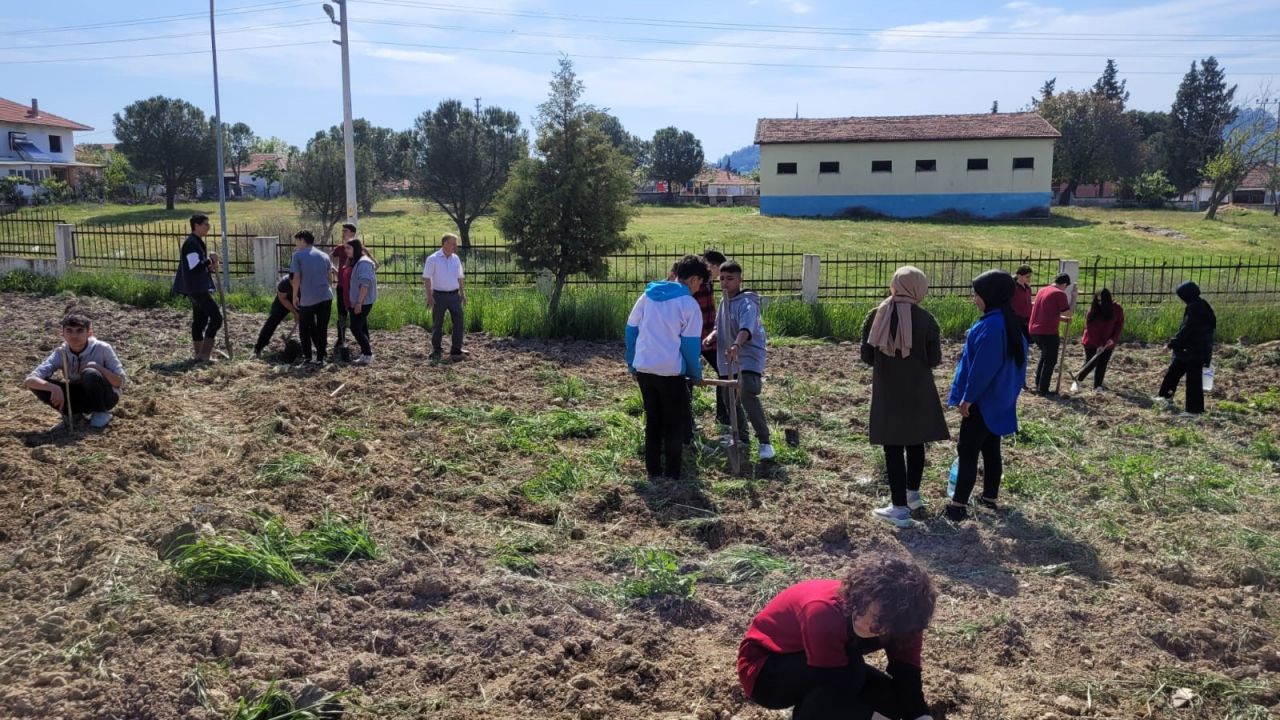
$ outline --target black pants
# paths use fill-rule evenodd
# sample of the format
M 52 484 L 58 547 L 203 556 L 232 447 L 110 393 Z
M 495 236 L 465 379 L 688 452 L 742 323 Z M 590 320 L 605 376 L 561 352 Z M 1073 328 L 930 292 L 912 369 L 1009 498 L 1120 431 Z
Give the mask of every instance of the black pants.
M 1036 390 L 1041 393 L 1048 392 L 1051 380 L 1059 358 L 1060 336 L 1055 334 L 1051 335 L 1041 335 L 1031 335 L 1035 343 L 1040 349 L 1040 357 L 1035 376 L 1036 384 Z
M 433 329 L 431 338 L 433 354 L 438 355 L 442 352 L 443 324 L 445 313 L 449 314 L 452 323 L 451 346 L 450 355 L 461 355 L 465 328 L 464 323 L 463 306 L 460 293 L 456 291 L 447 292 L 433 291 L 433 298 L 434 302 L 432 316 Z
M 754 686 L 752 700 L 763 707 L 776 710 L 791 707 L 793 720 L 868 720 L 874 711 L 895 720 L 902 717 L 890 676 L 874 668 L 867 667 L 861 658 L 852 659 L 848 666 L 841 668 L 815 668 L 808 666 L 804 653 L 772 654 L 765 662 Z
M 368 316 L 374 304 L 370 303 L 362 306 L 360 313 L 351 312 L 350 319 L 351 330 L 355 339 L 358 344 L 362 355 L 371 356 L 372 354 L 368 325 Z
M 685 378 L 681 376 L 662 376 L 639 372 L 635 374 L 641 392 L 645 414 L 645 463 L 649 477 L 665 477 L 680 479 L 682 470 L 682 444 L 689 416 L 689 394 Z
M 1113 351 L 1112 349 L 1099 350 L 1098 348 L 1084 348 L 1086 362 L 1086 366 L 1096 355 L 1101 354 L 1093 368 L 1090 369 L 1094 374 L 1094 387 L 1098 388 L 1102 387 L 1107 367 Z M 1089 373 L 1083 371 L 1076 376 L 1076 382 L 1083 382 Z
M 346 307 L 345 298 L 345 290 L 340 289 L 341 296 L 336 300 L 337 316 L 337 344 L 341 345 L 345 343 L 345 335 L 347 328 L 351 326 L 351 322 L 349 318 L 354 314 Z M 354 336 L 354 327 L 352 331 Z
M 54 383 L 62 386 L 64 395 L 64 406 L 57 409 L 64 414 L 68 411 L 65 403 L 69 400 L 73 414 L 81 414 L 111 410 L 118 403 L 118 397 L 104 376 L 93 370 L 83 372 L 79 381 L 68 383 Z M 38 399 L 52 407 L 50 391 L 32 390 Z
M 977 462 L 980 454 L 984 465 L 984 478 L 983 497 L 992 500 L 997 500 L 1002 473 L 1001 437 L 989 430 L 978 407 L 974 405 L 969 408 L 969 416 L 961 420 L 957 443 L 958 467 L 956 489 L 952 499 L 958 503 L 967 504 L 977 479 Z
M 1159 391 L 1159 395 L 1168 399 L 1172 399 L 1181 378 L 1186 375 L 1186 412 L 1197 414 L 1204 413 L 1203 376 L 1203 363 L 1198 359 L 1179 359 L 1175 357 L 1168 368 Z
M 907 506 L 907 491 L 919 492 L 922 479 L 925 456 L 925 448 L 923 444 L 906 446 L 898 445 L 884 445 L 886 472 L 890 489 L 892 503 L 896 506 Z
M 193 342 L 197 342 L 215 337 L 222 326 L 223 318 L 218 306 L 209 293 L 197 293 L 190 296 L 193 309 L 191 327 L 191 334 Z
M 289 315 L 289 312 L 284 306 L 278 298 L 272 302 L 268 317 L 261 329 L 254 347 L 255 353 L 260 353 L 268 345 L 280 323 Z
M 320 360 L 324 359 L 326 354 L 327 336 L 328 325 L 332 310 L 332 300 L 326 300 L 316 304 L 298 307 L 300 322 L 300 330 L 303 360 L 312 360 L 312 345 L 315 349 L 315 357 Z

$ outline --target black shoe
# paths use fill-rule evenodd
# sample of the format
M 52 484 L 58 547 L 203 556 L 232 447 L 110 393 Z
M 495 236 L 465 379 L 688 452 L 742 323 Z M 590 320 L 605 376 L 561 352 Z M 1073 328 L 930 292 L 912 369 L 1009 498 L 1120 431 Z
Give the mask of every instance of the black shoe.
M 428 359 L 433 361 L 441 359 L 441 354 L 438 350 L 429 354 Z
M 253 357 L 256 358 L 260 358 L 261 356 L 262 348 L 255 347 L 253 350 Z
M 968 518 L 968 512 L 967 507 L 949 504 L 945 508 L 944 513 L 946 518 L 954 522 L 962 522 Z
M 999 512 L 999 507 L 998 502 L 995 500 L 987 498 L 984 496 L 979 496 L 977 503 L 983 507 L 994 512 Z

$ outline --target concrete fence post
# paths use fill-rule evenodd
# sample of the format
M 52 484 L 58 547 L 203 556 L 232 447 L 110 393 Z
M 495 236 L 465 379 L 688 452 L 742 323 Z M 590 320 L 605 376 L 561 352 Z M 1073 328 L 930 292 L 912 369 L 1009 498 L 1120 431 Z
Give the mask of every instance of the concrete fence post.
M 68 272 L 75 259 L 74 244 L 75 224 L 56 224 L 55 229 L 55 245 L 57 273 L 60 275 Z
M 254 237 L 252 241 L 254 272 L 254 282 L 258 287 L 271 291 L 277 286 L 280 273 L 279 262 L 279 255 L 277 250 L 278 238 L 273 236 Z
M 805 254 L 803 258 L 801 282 L 801 293 L 803 301 L 811 304 L 817 302 L 820 287 L 821 267 L 820 256 L 815 254 Z

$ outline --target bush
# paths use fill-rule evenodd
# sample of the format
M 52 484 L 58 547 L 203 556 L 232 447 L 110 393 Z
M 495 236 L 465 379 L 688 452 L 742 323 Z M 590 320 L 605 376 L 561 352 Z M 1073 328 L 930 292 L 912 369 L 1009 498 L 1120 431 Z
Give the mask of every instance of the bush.
M 1153 172 L 1145 173 L 1133 181 L 1132 190 L 1135 202 L 1142 207 L 1157 209 L 1165 207 L 1167 197 L 1175 192 L 1175 188 L 1168 179 L 1163 170 L 1158 170 Z

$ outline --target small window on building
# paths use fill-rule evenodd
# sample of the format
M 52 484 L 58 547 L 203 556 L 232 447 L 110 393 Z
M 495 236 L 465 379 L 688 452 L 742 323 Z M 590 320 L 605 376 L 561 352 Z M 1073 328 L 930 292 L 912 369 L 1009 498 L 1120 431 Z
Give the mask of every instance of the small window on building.
M 1023 169 L 1034 169 L 1034 157 L 1014 157 L 1012 163 L 1012 167 L 1014 170 Z
M 819 164 L 819 173 L 825 174 L 828 173 L 840 173 L 840 163 L 837 161 L 821 161 Z
M 62 153 L 62 140 L 61 136 L 55 135 L 49 135 L 49 144 L 50 152 L 55 153 Z
M 967 162 L 967 170 L 974 171 L 983 171 L 988 170 L 988 158 L 969 158 Z
M 777 174 L 797 174 L 797 163 L 793 162 L 779 162 L 777 165 Z
M 876 161 L 872 161 L 871 172 L 876 173 L 892 173 L 892 161 L 886 160 L 878 160 Z
M 935 172 L 937 163 L 935 159 L 929 159 L 927 160 L 917 160 L 915 166 L 916 172 Z

